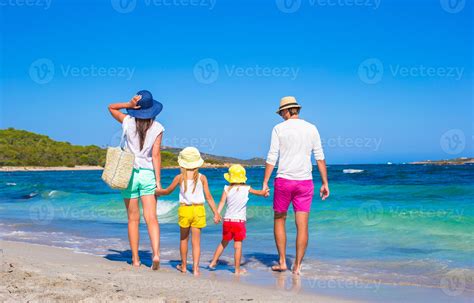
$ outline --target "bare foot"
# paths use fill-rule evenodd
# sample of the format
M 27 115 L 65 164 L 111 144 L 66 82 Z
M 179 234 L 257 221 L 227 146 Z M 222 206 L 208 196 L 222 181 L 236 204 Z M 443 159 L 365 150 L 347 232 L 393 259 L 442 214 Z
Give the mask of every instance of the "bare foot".
M 247 273 L 246 269 L 240 268 L 239 270 L 235 270 L 235 275 L 242 275 Z
M 136 268 L 140 267 L 141 265 L 141 264 L 140 260 L 136 261 L 133 261 L 132 259 L 132 266 Z
M 301 269 L 302 265 L 294 265 L 292 271 L 293 274 L 296 275 L 300 275 L 301 273 Z
M 200 276 L 200 273 L 199 268 L 194 268 L 193 271 L 193 275 L 196 276 Z
M 182 264 L 180 264 L 176 266 L 177 270 L 183 273 L 187 273 L 187 271 L 186 267 L 183 267 Z
M 208 267 L 210 270 L 216 270 L 216 265 L 218 265 L 214 262 L 211 262 Z
M 152 267 L 151 265 L 152 270 L 159 270 L 160 268 L 160 260 L 159 256 L 157 256 L 153 257 Z
M 286 264 L 284 265 L 275 265 L 271 267 L 271 270 L 274 271 L 279 272 L 283 272 L 287 270 L 287 268 Z

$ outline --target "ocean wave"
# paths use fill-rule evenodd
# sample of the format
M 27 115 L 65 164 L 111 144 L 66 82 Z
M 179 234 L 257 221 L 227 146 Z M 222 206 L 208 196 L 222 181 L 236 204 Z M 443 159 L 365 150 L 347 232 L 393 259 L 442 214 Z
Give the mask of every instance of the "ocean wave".
M 175 201 L 165 200 L 158 200 L 157 207 L 157 214 L 160 221 L 160 222 L 164 223 L 168 223 L 176 221 L 177 215 L 177 209 L 179 205 L 179 203 Z
M 347 174 L 351 174 L 360 173 L 364 172 L 364 170 L 358 169 L 343 169 L 343 173 Z
M 13 182 L 9 182 L 5 183 L 7 186 L 16 186 L 17 184 Z
M 31 192 L 33 193 L 26 194 L 19 197 L 19 199 L 31 199 L 37 196 L 38 196 L 39 193 L 37 192 Z

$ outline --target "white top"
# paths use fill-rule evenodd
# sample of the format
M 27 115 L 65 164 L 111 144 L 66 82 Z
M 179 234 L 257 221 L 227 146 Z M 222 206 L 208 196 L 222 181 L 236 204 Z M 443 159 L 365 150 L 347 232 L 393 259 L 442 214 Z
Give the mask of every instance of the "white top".
M 279 159 L 277 177 L 293 180 L 312 180 L 312 170 L 311 153 L 317 161 L 325 159 L 319 133 L 315 125 L 300 119 L 289 119 L 273 127 L 270 150 L 269 151 L 266 162 L 274 166 Z
M 246 221 L 246 206 L 249 199 L 249 194 L 250 186 L 233 186 L 229 193 L 229 186 L 225 185 L 224 190 L 227 194 L 227 198 L 226 200 L 227 206 L 224 218 L 225 219 L 241 220 Z
M 187 190 L 188 191 L 184 192 L 184 181 L 180 185 L 179 202 L 187 205 L 198 204 L 204 204 L 205 200 L 203 185 L 201 179 L 201 174 L 199 174 L 199 176 L 194 193 L 193 194 L 194 184 L 193 180 L 187 180 Z
M 136 130 L 136 125 L 135 118 L 128 115 L 124 119 L 122 125 L 123 130 L 125 130 L 126 139 L 125 142 L 125 148 L 132 152 L 135 156 L 134 168 L 144 168 L 153 170 L 152 157 L 152 149 L 156 139 L 164 130 L 164 128 L 161 124 L 154 120 L 152 125 L 147 132 L 144 144 L 142 150 L 140 150 L 140 143 L 139 136 Z

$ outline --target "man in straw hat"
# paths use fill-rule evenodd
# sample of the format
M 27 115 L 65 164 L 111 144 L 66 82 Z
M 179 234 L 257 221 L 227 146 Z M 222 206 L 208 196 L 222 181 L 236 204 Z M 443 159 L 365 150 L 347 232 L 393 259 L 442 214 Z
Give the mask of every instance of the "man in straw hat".
M 329 196 L 329 189 L 325 159 L 319 133 L 315 125 L 309 123 L 299 118 L 301 107 L 293 96 L 281 98 L 279 110 L 277 112 L 285 121 L 275 126 L 272 133 L 270 149 L 267 158 L 263 186 L 263 190 L 268 189 L 268 183 L 278 159 L 278 170 L 274 185 L 274 235 L 279 257 L 279 264 L 271 267 L 275 271 L 287 271 L 286 256 L 286 231 L 285 226 L 288 208 L 291 202 L 295 213 L 295 219 L 297 228 L 296 257 L 292 271 L 295 275 L 300 273 L 302 261 L 307 247 L 308 239 L 308 219 L 314 193 L 314 186 L 312 178 L 312 170 L 311 153 L 315 157 L 322 180 L 322 185 L 320 191 L 320 196 L 323 201 Z

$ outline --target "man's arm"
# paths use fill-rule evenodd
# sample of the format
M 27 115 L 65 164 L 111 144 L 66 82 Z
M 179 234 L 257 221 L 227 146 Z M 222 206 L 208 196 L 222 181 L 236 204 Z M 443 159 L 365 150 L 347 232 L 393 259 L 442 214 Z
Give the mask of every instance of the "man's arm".
M 279 140 L 277 132 L 275 128 L 274 128 L 272 132 L 271 140 L 270 149 L 267 156 L 266 165 L 263 183 L 262 189 L 263 191 L 267 191 L 269 189 L 268 184 L 269 181 L 279 156 Z
M 322 183 L 322 185 L 320 191 L 320 196 L 322 200 L 324 200 L 329 197 L 330 193 L 329 189 L 327 173 L 326 161 L 324 160 L 318 160 L 317 163 L 318 169 L 321 177 Z
M 319 132 L 315 127 L 315 134 L 313 144 L 313 151 L 314 157 L 317 163 L 318 169 L 321 177 L 322 185 L 320 191 L 320 196 L 322 200 L 324 200 L 329 197 L 330 192 L 329 189 L 327 171 L 326 163 L 324 154 L 321 141 Z

